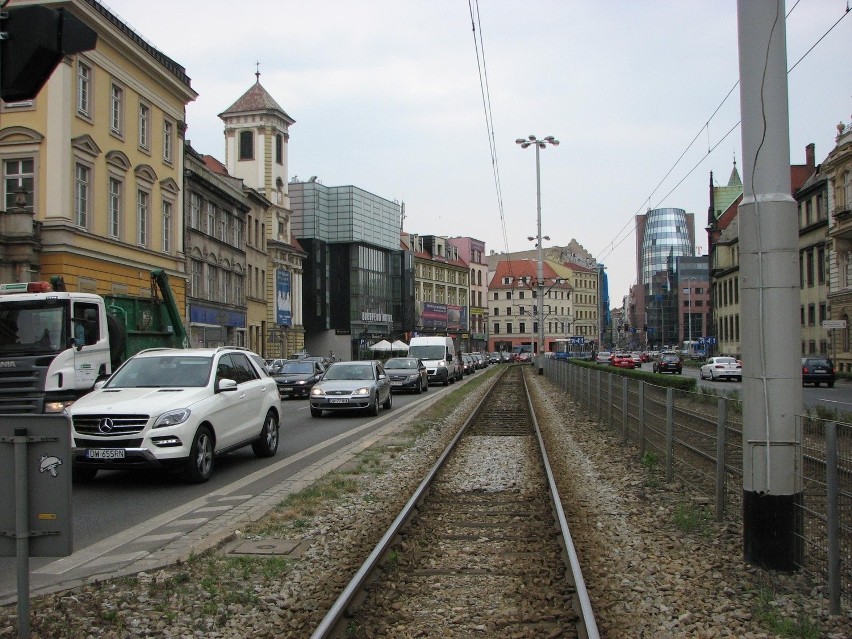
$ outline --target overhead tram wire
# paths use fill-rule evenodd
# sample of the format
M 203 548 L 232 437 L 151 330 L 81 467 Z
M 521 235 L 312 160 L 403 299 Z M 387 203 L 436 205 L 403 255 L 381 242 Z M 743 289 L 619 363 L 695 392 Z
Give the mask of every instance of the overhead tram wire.
M 482 32 L 478 0 L 468 0 L 470 17 L 476 55 L 480 86 L 492 165 L 500 219 L 500 223 L 506 254 L 509 255 L 508 241 L 502 196 L 502 189 L 500 179 L 492 114 L 485 59 L 484 44 L 482 40 Z M 509 267 L 511 271 L 511 261 Z
M 666 174 L 654 188 L 639 208 L 598 255 L 596 261 L 601 262 L 611 255 L 620 244 L 631 235 L 632 230 L 619 240 L 620 235 L 629 227 L 636 215 L 640 213 L 663 183 L 680 163 L 685 155 L 705 129 L 709 130 L 710 123 L 728 99 L 739 84 L 739 79 L 729 91 Z M 661 198 L 656 206 L 658 206 L 668 198 L 706 159 L 742 122 L 738 121 L 728 132 L 713 145 L 708 147 L 707 153 L 684 175 L 666 195 Z M 852 10 L 848 1 L 844 12 L 836 22 L 821 36 L 814 43 L 787 71 L 788 75 L 827 37 Z M 796 8 L 801 0 L 797 0 L 785 17 L 789 17 Z

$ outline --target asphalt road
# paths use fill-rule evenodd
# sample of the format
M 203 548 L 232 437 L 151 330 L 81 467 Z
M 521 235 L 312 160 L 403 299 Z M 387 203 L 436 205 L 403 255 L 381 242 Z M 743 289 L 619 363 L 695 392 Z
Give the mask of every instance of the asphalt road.
M 283 400 L 278 453 L 273 458 L 258 459 L 249 446 L 217 459 L 213 475 L 206 484 L 186 485 L 178 476 L 158 471 L 101 471 L 92 482 L 73 484 L 72 503 L 74 554 L 65 558 L 30 557 L 30 588 L 32 592 L 108 570 L 150 553 L 157 544 L 163 546 L 181 534 L 187 534 L 204 519 L 216 516 L 217 512 L 232 509 L 282 484 L 319 461 L 385 425 L 389 420 L 455 386 L 433 387 L 425 394 L 394 394 L 394 405 L 390 411 L 382 410 L 377 418 L 353 412 L 326 413 L 319 419 L 311 417 L 307 399 Z M 9 602 L 17 593 L 16 557 L 1 557 L 0 562 L 0 602 Z M 186 528 L 180 528 L 181 522 L 187 522 Z

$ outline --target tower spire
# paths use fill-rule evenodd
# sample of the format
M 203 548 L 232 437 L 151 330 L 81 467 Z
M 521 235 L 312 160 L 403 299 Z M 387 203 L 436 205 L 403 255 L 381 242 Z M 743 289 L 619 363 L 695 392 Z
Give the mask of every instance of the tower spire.
M 260 73 L 259 68 L 259 61 L 257 61 L 256 64 L 256 70 L 255 74 L 256 78 L 256 82 L 259 82 Z

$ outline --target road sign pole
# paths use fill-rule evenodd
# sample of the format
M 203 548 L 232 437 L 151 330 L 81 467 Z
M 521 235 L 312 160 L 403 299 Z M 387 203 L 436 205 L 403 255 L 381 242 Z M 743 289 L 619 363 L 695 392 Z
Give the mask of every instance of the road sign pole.
M 18 635 L 20 639 L 30 639 L 29 580 L 29 509 L 27 475 L 27 428 L 16 428 L 14 432 L 16 528 L 17 592 Z

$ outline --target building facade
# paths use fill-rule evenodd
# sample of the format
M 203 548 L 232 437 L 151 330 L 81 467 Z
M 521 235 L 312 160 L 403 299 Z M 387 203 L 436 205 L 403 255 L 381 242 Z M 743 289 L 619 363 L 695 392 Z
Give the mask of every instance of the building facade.
M 5 210 L 15 209 L 3 219 L 0 276 L 5 281 L 46 280 L 55 275 L 63 276 L 68 291 L 152 296 L 151 269 L 162 269 L 167 273 L 181 313 L 185 316 L 186 276 L 182 217 L 183 193 L 185 106 L 197 96 L 183 67 L 146 42 L 100 3 L 93 1 L 54 2 L 42 0 L 36 4 L 63 6 L 98 33 L 96 49 L 64 58 L 34 100 L 0 105 L 0 162 Z M 34 4 L 23 0 L 16 5 Z
M 340 359 L 364 359 L 372 356 L 369 346 L 377 341 L 402 339 L 413 327 L 413 258 L 400 245 L 401 205 L 354 186 L 327 186 L 313 178 L 305 182 L 293 181 L 288 185 L 293 214 L 293 234 L 306 253 L 304 276 L 305 280 L 303 315 L 307 350 L 318 355 L 333 355 Z
M 564 270 L 561 275 L 549 261 L 542 263 L 542 274 L 544 279 L 543 300 L 538 300 L 538 261 L 530 259 L 499 260 L 490 275 L 488 294 L 490 330 L 489 337 L 489 352 L 498 351 L 512 352 L 521 349 L 538 355 L 539 324 L 539 303 L 543 304 L 544 322 L 544 352 L 552 352 L 555 348 L 555 340 L 571 337 L 572 326 L 576 312 L 572 306 L 572 286 L 569 271 Z M 585 325 L 590 334 L 594 334 L 594 330 Z
M 295 122 L 260 84 L 258 71 L 255 83 L 227 109 L 218 115 L 224 124 L 225 146 L 225 164 L 228 174 L 240 179 L 269 203 L 261 217 L 250 215 L 247 235 L 254 250 L 247 252 L 247 273 L 253 302 L 247 306 L 247 321 L 248 343 L 256 344 L 259 338 L 261 347 L 257 351 L 268 357 L 284 357 L 305 348 L 305 332 L 303 322 L 303 262 L 307 254 L 292 235 L 290 199 L 288 188 L 288 155 L 289 129 Z M 253 259 L 263 260 L 252 264 Z
M 487 326 L 488 316 L 488 267 L 485 256 L 485 242 L 467 237 L 456 237 L 447 239 L 449 244 L 457 248 L 460 258 L 468 264 L 470 270 L 469 275 L 469 339 L 467 351 L 486 351 L 488 344 Z
M 451 336 L 460 351 L 468 351 L 472 349 L 470 329 L 470 265 L 461 258 L 458 248 L 442 236 L 403 233 L 403 244 L 414 257 L 414 329 L 410 336 Z
M 831 336 L 831 350 L 841 371 L 852 372 L 852 345 L 850 341 L 850 321 L 852 317 L 852 124 L 839 123 L 835 146 L 821 166 L 827 182 L 830 248 L 829 253 L 830 278 L 828 299 L 831 319 L 846 322 L 843 328 L 833 330 Z
M 223 172 L 224 167 L 212 158 L 202 156 L 186 145 L 184 189 L 186 206 L 184 211 L 187 267 L 189 278 L 187 304 L 190 344 L 197 347 L 210 347 L 228 345 L 247 346 L 246 279 L 246 258 L 245 235 L 247 214 L 251 209 L 241 181 Z

